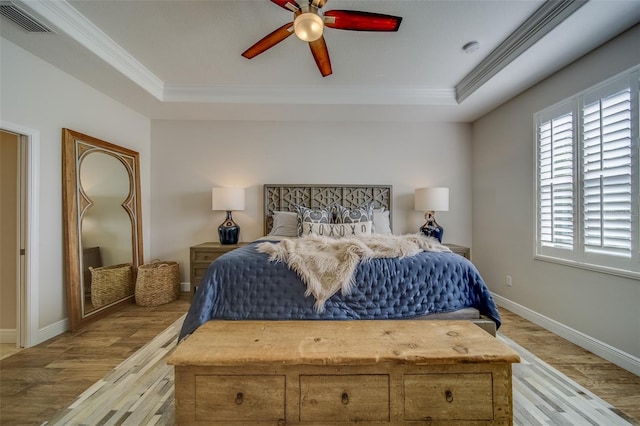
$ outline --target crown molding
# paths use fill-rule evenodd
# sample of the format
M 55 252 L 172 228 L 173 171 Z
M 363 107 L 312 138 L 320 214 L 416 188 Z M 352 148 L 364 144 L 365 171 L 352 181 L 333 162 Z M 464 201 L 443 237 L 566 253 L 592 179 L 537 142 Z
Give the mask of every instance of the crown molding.
M 472 94 L 529 48 L 581 7 L 586 4 L 588 0 L 548 0 L 532 15 L 455 86 L 456 97 L 457 103 L 461 102 Z
M 59 33 L 63 33 L 82 45 L 160 101 L 163 97 L 164 83 L 154 74 L 73 7 L 65 0 L 52 1 L 48 0 L 35 0 L 33 1 L 23 1 L 19 3 L 26 8 L 36 13 L 56 27 Z
M 454 89 L 421 89 L 401 87 L 382 88 L 378 87 L 339 87 L 311 88 L 303 86 L 274 86 L 270 87 L 256 86 L 195 86 L 165 85 L 163 101 L 168 102 L 205 103 L 247 103 L 274 104 L 355 105 L 359 104 L 376 105 L 425 105 L 456 106 L 455 93 Z

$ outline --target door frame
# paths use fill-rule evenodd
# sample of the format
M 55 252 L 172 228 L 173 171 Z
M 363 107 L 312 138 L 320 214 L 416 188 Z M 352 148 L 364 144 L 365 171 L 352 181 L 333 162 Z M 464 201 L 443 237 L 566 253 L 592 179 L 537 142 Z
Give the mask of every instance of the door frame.
M 0 129 L 20 135 L 19 142 L 20 161 L 19 165 L 20 193 L 20 199 L 21 211 L 18 216 L 21 232 L 19 249 L 25 249 L 24 255 L 17 254 L 19 258 L 17 298 L 17 324 L 16 337 L 17 345 L 24 348 L 36 345 L 39 332 L 39 235 L 38 231 L 39 219 L 38 209 L 39 189 L 40 139 L 40 131 L 17 124 L 0 120 Z

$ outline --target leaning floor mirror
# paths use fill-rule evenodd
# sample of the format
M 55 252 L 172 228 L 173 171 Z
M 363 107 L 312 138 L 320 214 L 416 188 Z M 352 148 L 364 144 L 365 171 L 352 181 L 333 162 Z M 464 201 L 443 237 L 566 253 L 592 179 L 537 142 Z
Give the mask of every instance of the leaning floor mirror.
M 68 129 L 62 129 L 63 207 L 66 288 L 70 331 L 79 330 L 89 323 L 118 309 L 124 304 L 133 302 L 136 272 L 143 260 L 142 245 L 141 203 L 139 173 L 139 156 L 138 152 Z

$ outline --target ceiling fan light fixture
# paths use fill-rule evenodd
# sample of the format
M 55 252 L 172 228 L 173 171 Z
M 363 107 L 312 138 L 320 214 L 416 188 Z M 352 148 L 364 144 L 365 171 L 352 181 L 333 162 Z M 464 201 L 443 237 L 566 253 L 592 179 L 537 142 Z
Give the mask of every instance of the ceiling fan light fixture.
M 323 34 L 324 23 L 321 17 L 317 13 L 311 12 L 306 12 L 298 15 L 294 21 L 294 30 L 297 37 L 304 41 L 310 42 L 319 39 Z

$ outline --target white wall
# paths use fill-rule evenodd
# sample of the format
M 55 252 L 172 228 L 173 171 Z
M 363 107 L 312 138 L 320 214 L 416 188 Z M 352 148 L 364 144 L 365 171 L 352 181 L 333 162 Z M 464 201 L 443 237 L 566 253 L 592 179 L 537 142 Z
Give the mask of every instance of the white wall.
M 473 126 L 473 238 L 475 250 L 474 261 L 492 291 L 537 317 L 563 328 L 578 340 L 591 341 L 602 350 L 638 366 L 640 354 L 640 281 L 534 260 L 534 136 L 533 113 L 562 100 L 635 65 L 640 63 L 640 25 L 631 30 L 584 57 L 568 67 L 478 120 Z M 513 286 L 508 288 L 505 284 L 506 274 L 513 277 Z
M 358 123 L 236 122 L 211 121 L 153 121 L 152 126 L 152 224 L 151 257 L 180 262 L 183 283 L 189 280 L 189 247 L 207 241 L 218 241 L 217 228 L 224 218 L 224 212 L 211 212 L 211 188 L 215 186 L 246 187 L 246 210 L 232 213 L 241 230 L 241 241 L 250 241 L 263 235 L 262 184 L 286 183 L 321 184 L 392 184 L 394 197 L 393 228 L 395 233 L 416 232 L 424 221 L 423 213 L 413 211 L 413 192 L 415 188 L 430 186 L 446 186 L 450 188 L 450 211 L 437 213 L 438 221 L 445 229 L 444 241 L 467 245 L 471 244 L 471 190 L 470 125 L 455 123 L 426 124 Z
M 140 152 L 143 223 L 145 248 L 149 247 L 150 147 L 150 120 L 43 61 L 5 39 L 0 39 L 0 48 L 2 71 L 0 76 L 1 120 L 38 131 L 40 135 L 40 164 L 35 172 L 38 179 L 39 193 L 39 275 L 35 280 L 39 296 L 39 330 L 65 322 L 67 315 L 63 271 L 63 259 L 61 171 L 61 129 L 66 127 Z

